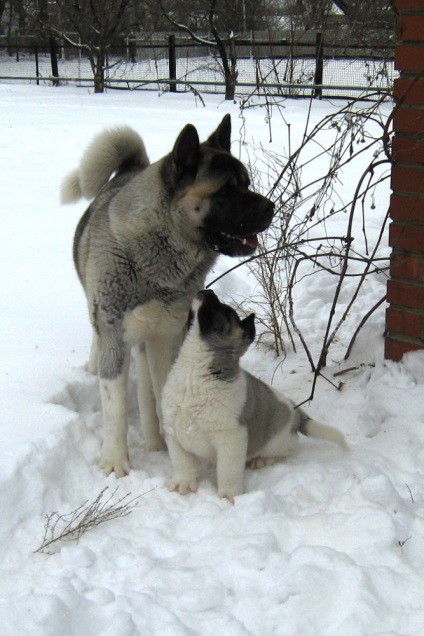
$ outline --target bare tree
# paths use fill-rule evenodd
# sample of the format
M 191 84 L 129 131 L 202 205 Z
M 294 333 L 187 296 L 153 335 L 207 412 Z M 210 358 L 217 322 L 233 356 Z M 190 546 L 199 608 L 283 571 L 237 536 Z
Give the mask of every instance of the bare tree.
M 216 23 L 217 21 L 219 0 L 210 0 L 208 8 L 202 16 L 202 23 L 207 26 L 212 38 L 202 37 L 196 34 L 192 28 L 186 23 L 181 22 L 173 17 L 173 12 L 165 8 L 164 3 L 160 1 L 164 16 L 175 28 L 188 34 L 195 41 L 213 48 L 217 50 L 220 64 L 224 78 L 225 86 L 225 100 L 234 100 L 235 91 L 238 75 L 236 54 L 234 40 L 234 31 L 229 31 L 227 42 L 225 42 L 219 31 Z
M 130 9 L 134 0 L 92 0 L 88 2 L 82 2 L 66 0 L 56 0 L 47 15 L 45 9 L 41 8 L 38 14 L 40 25 L 48 35 L 59 38 L 87 55 L 94 77 L 94 89 L 97 94 L 103 92 L 105 87 L 105 72 L 108 67 L 107 61 L 108 53 L 112 45 L 130 33 L 132 26 L 133 14 Z
M 349 38 L 361 39 L 369 44 L 382 45 L 381 37 L 385 40 L 394 33 L 395 17 L 392 0 L 286 0 L 280 7 L 281 14 L 288 16 L 299 29 L 322 29 L 327 27 L 330 19 L 337 15 L 344 18 L 344 31 L 349 34 Z

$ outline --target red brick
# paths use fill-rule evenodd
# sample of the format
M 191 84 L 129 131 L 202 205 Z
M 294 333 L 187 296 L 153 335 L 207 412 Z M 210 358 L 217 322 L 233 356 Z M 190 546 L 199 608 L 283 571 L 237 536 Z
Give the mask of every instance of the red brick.
M 424 166 L 407 166 L 393 165 L 391 176 L 391 188 L 395 191 L 399 190 L 405 192 L 424 193 Z
M 385 344 L 385 359 L 389 359 L 396 362 L 400 361 L 405 353 L 422 349 L 424 349 L 424 343 L 422 344 L 419 342 L 412 342 L 393 339 L 389 337 L 386 337 Z
M 395 221 L 389 225 L 389 245 L 394 248 L 402 249 L 410 251 L 424 252 L 424 225 L 420 226 L 416 225 L 408 225 L 404 223 L 399 223 Z
M 404 195 L 397 193 L 392 193 L 390 200 L 390 217 L 395 220 L 406 222 L 411 222 L 424 223 L 424 197 L 417 194 L 408 195 Z
M 424 15 L 402 15 L 398 17 L 397 32 L 397 38 L 403 41 L 424 41 Z
M 424 252 L 421 257 L 417 256 L 413 256 L 403 253 L 393 252 L 391 256 L 390 269 L 390 274 L 392 278 L 409 279 L 419 282 L 424 282 Z
M 397 45 L 395 51 L 395 60 L 394 65 L 395 69 L 408 72 L 413 71 L 421 71 L 424 67 L 424 47 L 421 45 Z
M 417 135 L 407 136 L 395 135 L 393 142 L 393 161 L 403 161 L 420 163 L 424 163 L 424 134 L 415 134 Z
M 402 106 L 394 112 L 393 121 L 393 128 L 395 132 L 418 133 L 424 133 L 424 108 L 415 108 L 406 106 Z
M 400 101 L 402 104 L 423 105 L 424 103 L 424 79 L 415 80 L 414 78 L 408 79 L 398 78 L 394 80 L 393 89 L 393 94 L 396 100 Z
M 424 0 L 395 0 L 394 4 L 394 8 L 399 11 L 408 10 L 420 10 L 424 11 Z
M 387 283 L 387 301 L 392 304 L 415 309 L 424 310 L 424 285 L 414 285 L 389 279 Z
M 423 333 L 422 329 L 424 320 L 424 314 L 415 313 L 389 307 L 386 311 L 386 327 L 390 336 L 396 333 L 415 338 L 421 339 Z

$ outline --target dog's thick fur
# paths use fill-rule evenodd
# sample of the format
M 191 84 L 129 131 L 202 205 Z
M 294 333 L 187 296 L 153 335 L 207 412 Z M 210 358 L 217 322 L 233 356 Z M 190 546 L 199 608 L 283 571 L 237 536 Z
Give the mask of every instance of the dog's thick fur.
M 89 369 L 99 374 L 104 426 L 104 437 L 100 465 L 107 475 L 114 471 L 118 477 L 129 472 L 127 437 L 126 389 L 131 347 L 136 346 L 136 362 L 139 374 L 138 395 L 146 447 L 151 450 L 165 448 L 159 427 L 161 390 L 182 338 L 182 331 L 191 302 L 197 291 L 203 288 L 205 276 L 219 253 L 235 256 L 252 254 L 257 246 L 257 233 L 267 228 L 273 216 L 273 204 L 266 198 L 249 190 L 249 179 L 246 169 L 230 152 L 231 121 L 227 114 L 214 133 L 201 145 L 196 130 L 190 123 L 181 132 L 170 154 L 150 165 L 141 137 L 128 127 L 105 131 L 95 138 L 83 156 L 79 168 L 66 178 L 62 187 L 62 201 L 68 203 L 83 197 L 94 200 L 83 216 L 77 228 L 74 241 L 74 262 L 86 295 L 94 333 Z
M 241 368 L 238 361 L 255 338 L 254 313 L 241 321 L 232 308 L 220 302 L 212 291 L 199 292 L 193 302 L 190 314 L 188 332 L 163 390 L 162 403 L 165 435 L 174 470 L 169 488 L 183 494 L 197 491 L 197 456 L 217 464 L 218 495 L 233 501 L 234 497 L 243 493 L 243 473 L 246 462 L 253 469 L 279 461 L 294 451 L 298 444 L 298 433 L 335 442 L 343 448 L 347 448 L 343 435 L 335 429 L 310 419 L 302 409 L 293 407 L 292 402 Z

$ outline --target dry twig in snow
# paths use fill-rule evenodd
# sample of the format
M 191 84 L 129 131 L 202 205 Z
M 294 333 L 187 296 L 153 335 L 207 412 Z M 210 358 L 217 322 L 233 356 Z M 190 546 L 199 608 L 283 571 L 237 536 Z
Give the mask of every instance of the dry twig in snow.
M 105 487 L 91 503 L 87 500 L 80 506 L 69 513 L 61 514 L 54 512 L 46 516 L 45 530 L 43 540 L 39 547 L 34 551 L 35 553 L 42 552 L 48 554 L 52 554 L 47 549 L 55 543 L 62 541 L 74 541 L 78 542 L 81 535 L 104 522 L 120 517 L 124 517 L 131 513 L 142 495 L 129 499 L 131 493 L 128 493 L 114 502 L 112 501 L 116 494 L 118 487 L 107 497 L 104 496 L 109 487 Z

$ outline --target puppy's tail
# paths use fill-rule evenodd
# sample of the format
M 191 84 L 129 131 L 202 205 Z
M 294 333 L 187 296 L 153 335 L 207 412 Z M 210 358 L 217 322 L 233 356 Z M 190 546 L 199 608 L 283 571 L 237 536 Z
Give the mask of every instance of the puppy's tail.
M 150 163 L 142 140 L 138 133 L 128 126 L 124 126 L 104 131 L 95 136 L 83 155 L 79 167 L 68 175 L 64 180 L 61 187 L 61 203 L 74 203 L 83 197 L 90 200 L 95 197 L 103 186 L 108 181 L 112 174 L 120 170 L 126 170 L 137 167 L 144 168 Z
M 333 427 L 320 423 L 315 420 L 310 418 L 303 413 L 301 413 L 302 420 L 298 430 L 301 433 L 309 437 L 331 441 L 335 443 L 345 451 L 350 450 L 343 434 Z

